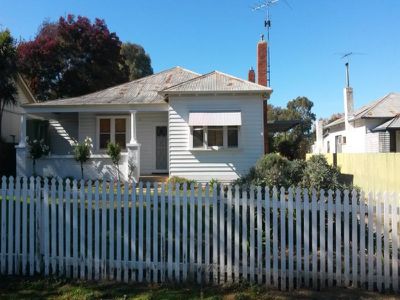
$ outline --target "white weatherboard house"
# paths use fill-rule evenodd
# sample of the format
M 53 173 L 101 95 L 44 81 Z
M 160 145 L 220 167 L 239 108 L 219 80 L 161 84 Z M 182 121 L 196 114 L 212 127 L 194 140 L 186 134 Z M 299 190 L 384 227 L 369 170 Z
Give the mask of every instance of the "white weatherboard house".
M 179 176 L 204 182 L 214 178 L 225 182 L 233 180 L 246 173 L 263 154 L 263 102 L 269 98 L 272 90 L 268 87 L 244 80 L 216 71 L 203 75 L 178 67 L 176 67 L 156 74 L 84 96 L 25 105 L 26 114 L 22 116 L 21 138 L 17 151 L 17 176 L 32 176 L 32 162 L 29 157 L 25 137 L 36 138 L 43 138 L 50 147 L 50 155 L 37 161 L 37 173 L 42 176 L 71 177 L 80 178 L 80 168 L 73 156 L 73 146 L 77 142 L 82 142 L 87 136 L 92 138 L 94 147 L 92 157 L 84 167 L 85 178 L 98 179 L 104 176 L 116 179 L 116 171 L 105 152 L 108 141 L 119 143 L 123 150 L 120 168 L 125 180 L 129 174 L 128 161 L 135 166 L 134 176 L 136 180 L 141 176 L 155 174 L 167 174 L 171 176 Z
M 316 141 L 313 147 L 313 153 L 371 153 L 400 152 L 400 93 L 390 93 L 379 99 L 362 107 L 357 110 L 353 110 L 353 93 L 352 88 L 348 86 L 344 90 L 344 116 L 323 126 L 322 120 L 316 122 Z

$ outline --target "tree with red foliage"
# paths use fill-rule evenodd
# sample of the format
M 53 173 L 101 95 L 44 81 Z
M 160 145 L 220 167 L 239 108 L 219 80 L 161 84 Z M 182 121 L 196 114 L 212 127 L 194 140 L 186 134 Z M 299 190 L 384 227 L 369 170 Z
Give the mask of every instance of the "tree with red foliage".
M 18 47 L 18 62 L 20 71 L 28 81 L 37 99 L 44 101 L 52 99 L 78 96 L 103 89 L 129 80 L 128 69 L 121 54 L 121 42 L 115 32 L 110 32 L 104 20 L 97 19 L 92 23 L 87 17 L 68 15 L 66 19 L 62 17 L 55 23 L 44 22 L 34 40 L 20 43 Z

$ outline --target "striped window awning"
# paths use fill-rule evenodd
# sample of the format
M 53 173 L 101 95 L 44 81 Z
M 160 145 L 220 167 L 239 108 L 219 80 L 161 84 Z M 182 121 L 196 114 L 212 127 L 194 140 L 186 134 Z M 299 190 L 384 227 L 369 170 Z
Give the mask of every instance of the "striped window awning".
M 221 111 L 215 112 L 189 112 L 189 125 L 192 126 L 238 126 L 242 125 L 241 115 L 241 111 Z

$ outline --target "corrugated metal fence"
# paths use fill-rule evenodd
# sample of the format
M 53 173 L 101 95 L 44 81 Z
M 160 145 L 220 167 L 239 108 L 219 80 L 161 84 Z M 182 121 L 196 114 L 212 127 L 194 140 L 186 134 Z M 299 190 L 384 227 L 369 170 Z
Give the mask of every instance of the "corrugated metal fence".
M 395 195 L 367 194 L 345 191 L 309 191 L 301 188 L 285 190 L 253 188 L 242 190 L 231 186 L 187 185 L 144 184 L 133 185 L 105 182 L 48 180 L 2 177 L 1 208 L 0 270 L 2 274 L 44 274 L 86 279 L 111 279 L 128 282 L 141 282 L 192 281 L 200 283 L 221 284 L 247 281 L 288 290 L 300 287 L 354 286 L 380 290 L 399 290 L 399 202 Z

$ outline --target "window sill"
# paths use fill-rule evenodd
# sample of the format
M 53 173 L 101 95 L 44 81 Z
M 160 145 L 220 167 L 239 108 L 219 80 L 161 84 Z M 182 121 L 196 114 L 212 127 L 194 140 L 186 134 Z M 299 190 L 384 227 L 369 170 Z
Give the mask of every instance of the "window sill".
M 189 151 L 196 152 L 214 152 L 218 151 L 219 152 L 223 151 L 232 152 L 237 152 L 241 151 L 241 148 L 236 148 L 218 147 L 211 147 L 207 148 L 190 148 Z
M 70 154 L 58 155 L 60 154 L 51 154 L 47 156 L 43 156 L 43 158 L 52 159 L 74 159 L 74 155 Z M 95 153 L 90 156 L 89 160 L 91 159 L 106 158 L 110 158 L 109 155 L 101 153 Z M 125 156 L 129 154 L 126 152 L 121 152 L 121 156 Z

